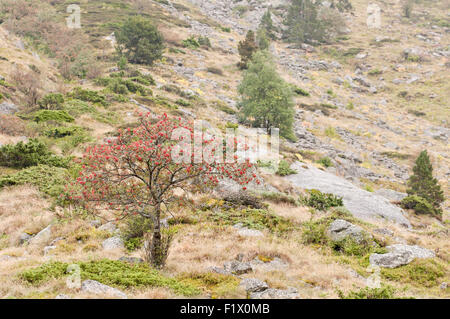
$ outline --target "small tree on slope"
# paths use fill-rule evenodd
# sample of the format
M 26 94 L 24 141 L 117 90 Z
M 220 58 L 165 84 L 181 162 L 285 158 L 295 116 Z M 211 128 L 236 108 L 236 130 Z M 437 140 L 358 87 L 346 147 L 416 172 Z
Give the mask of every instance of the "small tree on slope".
M 164 241 L 162 240 L 160 218 L 162 213 L 176 198 L 173 192 L 175 188 L 181 188 L 187 191 L 193 191 L 205 186 L 212 186 L 218 183 L 220 179 L 229 178 L 242 185 L 244 190 L 246 185 L 256 177 L 252 170 L 252 165 L 247 161 L 240 163 L 224 163 L 207 161 L 203 160 L 199 163 L 193 162 L 194 152 L 184 152 L 179 143 L 185 141 L 189 146 L 194 134 L 193 125 L 178 119 L 171 119 L 165 115 L 155 123 L 148 116 L 140 116 L 140 125 L 136 128 L 129 128 L 120 132 L 117 140 L 105 144 L 87 148 L 82 160 L 82 169 L 77 181 L 68 186 L 67 191 L 69 200 L 73 200 L 81 203 L 88 209 L 92 211 L 110 211 L 115 213 L 119 219 L 134 215 L 139 215 L 153 220 L 153 232 L 148 259 L 156 268 L 164 265 L 168 247 L 164 247 Z M 216 156 L 216 150 L 223 152 L 221 148 L 215 148 L 210 145 L 224 145 L 214 144 L 214 138 L 207 138 L 202 133 L 201 142 L 203 153 L 203 158 Z M 176 156 L 184 157 L 181 163 L 172 157 L 174 149 Z M 172 140 L 172 136 L 179 128 L 178 140 Z M 235 146 L 238 140 L 234 140 Z
M 410 195 L 416 195 L 425 199 L 434 207 L 436 211 L 440 211 L 440 205 L 444 200 L 444 195 L 442 190 L 437 180 L 432 176 L 433 168 L 426 150 L 423 150 L 420 154 L 416 160 L 415 166 L 413 168 L 413 175 L 410 176 L 408 183 L 409 188 L 406 192 Z

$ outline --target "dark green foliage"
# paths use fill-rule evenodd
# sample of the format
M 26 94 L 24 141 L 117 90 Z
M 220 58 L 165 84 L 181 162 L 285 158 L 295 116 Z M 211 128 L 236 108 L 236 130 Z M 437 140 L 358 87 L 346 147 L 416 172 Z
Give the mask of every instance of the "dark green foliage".
M 407 265 L 392 269 L 381 269 L 381 275 L 388 280 L 400 282 L 429 288 L 437 286 L 446 273 L 446 265 L 440 263 L 436 260 L 432 259 L 417 259 Z
M 341 299 L 395 299 L 395 289 L 391 286 L 384 286 L 380 288 L 372 288 L 368 287 L 362 288 L 357 291 L 352 291 L 346 294 L 339 290 L 338 293 Z
M 336 207 L 343 206 L 343 202 L 342 197 L 337 196 L 333 194 L 327 193 L 323 193 L 315 189 L 311 189 L 313 190 L 308 190 L 308 194 L 301 198 L 301 202 L 307 206 L 315 208 L 319 210 L 325 211 L 331 207 Z
M 408 185 L 409 189 L 406 191 L 410 195 L 416 195 L 424 199 L 433 206 L 436 212 L 441 212 L 440 204 L 444 201 L 444 195 L 442 190 L 437 180 L 433 176 L 433 169 L 430 160 L 426 150 L 423 150 L 419 155 L 413 168 L 413 175 L 411 175 L 408 181 Z
M 162 52 L 164 48 L 164 40 L 162 35 L 152 23 L 152 21 L 139 16 L 135 16 L 128 19 L 122 26 L 118 32 L 116 32 L 116 37 L 118 45 L 119 53 L 123 54 L 130 62 L 134 63 L 152 65 L 154 62 L 162 57 Z
M 74 118 L 68 114 L 65 110 L 40 110 L 34 113 L 33 114 L 33 120 L 37 122 L 45 122 L 49 121 L 60 122 L 60 123 L 65 122 L 73 122 Z
M 295 174 L 298 172 L 295 170 L 290 168 L 290 164 L 287 161 L 281 160 L 279 163 L 277 172 L 275 173 L 280 176 L 285 176 Z
M 196 49 L 200 47 L 200 44 L 197 39 L 193 36 L 190 37 L 182 41 L 182 43 L 185 48 Z
M 309 92 L 307 92 L 307 91 L 303 89 L 298 87 L 294 87 L 294 91 L 297 95 L 306 96 L 310 96 Z
M 276 29 L 273 23 L 271 15 L 270 10 L 267 10 L 262 17 L 261 20 L 259 27 L 259 29 L 265 30 L 264 31 L 267 36 L 268 37 L 273 40 L 276 38 L 275 35 L 275 29 Z
M 69 160 L 52 154 L 48 149 L 46 145 L 36 139 L 32 139 L 26 143 L 20 142 L 14 145 L 7 145 L 0 147 L 0 166 L 19 168 L 23 168 L 40 164 L 44 164 L 52 166 L 67 167 Z
M 239 223 L 246 227 L 259 230 L 263 230 L 266 229 L 273 233 L 280 235 L 295 229 L 295 225 L 287 219 L 276 215 L 264 209 L 254 209 L 249 208 L 241 210 L 233 210 L 235 209 L 211 211 L 208 219 L 218 224 L 233 225 Z
M 212 47 L 211 43 L 209 38 L 205 36 L 199 36 L 197 42 L 198 40 L 199 45 L 203 47 L 210 48 Z
M 83 89 L 80 87 L 76 87 L 69 95 L 69 96 L 75 99 L 76 99 L 87 102 L 97 103 L 102 105 L 105 106 L 109 103 L 106 102 L 106 98 L 105 96 L 100 94 L 96 91 L 89 90 Z
M 264 127 L 269 131 L 273 128 L 279 128 L 281 136 L 291 140 L 296 140 L 292 127 L 294 119 L 294 108 L 293 93 L 291 88 L 278 74 L 271 56 L 267 51 L 258 51 L 253 57 L 253 59 L 245 73 L 242 81 L 238 88 L 241 98 L 239 105 L 242 117 L 246 120 L 251 120 L 254 127 Z
M 292 0 L 286 17 L 284 23 L 287 27 L 284 32 L 283 36 L 288 42 L 300 44 L 305 43 L 315 44 L 329 42 L 343 24 L 343 21 L 338 12 L 332 9 L 322 8 L 319 4 L 315 3 L 311 0 Z
M 40 191 L 55 198 L 59 198 L 62 193 L 67 182 L 71 178 L 67 170 L 63 168 L 44 165 L 39 165 L 37 166 L 33 166 L 22 170 L 14 174 L 6 175 L 0 177 L 0 188 L 7 186 L 29 184 L 36 186 Z
M 121 56 L 118 61 L 117 65 L 120 70 L 126 70 L 128 63 L 128 61 L 126 57 L 125 56 Z
M 38 106 L 39 104 L 40 108 L 51 110 L 56 110 L 61 109 L 64 102 L 64 98 L 62 94 L 58 93 L 52 93 L 47 95 L 40 100 L 38 102 Z
M 243 69 L 247 69 L 248 68 L 248 64 L 252 58 L 253 54 L 257 51 L 258 47 L 256 43 L 254 31 L 250 30 L 246 33 L 246 37 L 244 41 L 240 41 L 238 45 L 238 51 L 241 57 L 241 61 L 238 64 L 239 68 Z
M 413 209 L 416 214 L 441 215 L 439 214 L 442 212 L 435 210 L 435 209 L 427 200 L 423 198 L 416 195 L 412 195 L 405 197 L 401 202 L 401 206 L 406 209 Z
M 143 238 L 145 234 L 153 229 L 153 223 L 151 219 L 147 218 L 138 215 L 126 219 L 126 223 L 125 226 L 122 230 L 122 236 L 124 240 L 125 247 L 130 251 L 133 251 L 141 247 L 143 242 Z
M 90 279 L 98 281 L 104 284 L 121 288 L 130 288 L 134 287 L 138 288 L 147 287 L 166 287 L 178 294 L 186 296 L 192 296 L 197 295 L 201 292 L 196 286 L 189 284 L 180 282 L 176 279 L 164 276 L 154 269 L 145 264 L 131 264 L 126 262 L 103 259 L 103 260 L 84 262 L 75 262 L 80 267 L 82 280 Z M 19 275 L 22 280 L 34 285 L 39 285 L 53 279 L 60 279 L 69 274 L 67 270 L 69 264 L 61 262 L 55 261 L 47 263 L 35 268 L 24 271 Z
M 77 126 L 71 126 L 67 127 L 63 126 L 59 126 L 48 129 L 44 133 L 45 135 L 49 137 L 56 138 L 62 138 L 68 136 L 73 136 L 77 134 L 80 134 L 84 132 L 84 128 Z
M 333 166 L 333 164 L 330 158 L 328 157 L 323 157 L 316 162 L 322 165 L 327 168 Z

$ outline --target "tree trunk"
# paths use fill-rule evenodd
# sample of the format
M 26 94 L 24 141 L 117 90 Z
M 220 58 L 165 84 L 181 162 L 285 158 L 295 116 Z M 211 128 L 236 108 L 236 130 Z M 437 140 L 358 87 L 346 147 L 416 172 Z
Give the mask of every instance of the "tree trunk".
M 150 251 L 150 260 L 152 265 L 157 268 L 162 268 L 164 261 L 164 254 L 162 244 L 161 230 L 160 219 L 160 205 L 156 205 L 155 220 L 153 227 L 153 234 L 151 246 Z

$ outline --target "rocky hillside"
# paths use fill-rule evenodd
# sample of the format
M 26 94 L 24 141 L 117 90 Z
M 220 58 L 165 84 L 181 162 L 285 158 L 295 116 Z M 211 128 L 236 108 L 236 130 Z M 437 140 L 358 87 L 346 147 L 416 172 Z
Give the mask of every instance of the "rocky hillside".
M 13 1 L 0 1 L 0 145 L 38 142 L 47 161 L 21 167 L 10 165 L 0 166 L 0 298 L 199 298 L 357 298 L 373 293 L 378 298 L 449 298 L 449 266 L 450 92 L 450 6 L 444 1 L 416 1 L 410 19 L 403 16 L 402 2 L 390 0 L 378 3 L 381 9 L 381 28 L 367 27 L 367 0 L 350 0 L 353 10 L 342 13 L 346 25 L 334 42 L 320 45 L 296 45 L 280 40 L 289 1 L 161 0 L 104 0 L 78 1 L 81 9 L 81 29 L 66 30 L 64 20 L 67 16 L 65 1 L 44 1 L 53 19 L 34 19 L 41 8 L 30 5 L 20 18 L 14 17 Z M 154 117 L 165 113 L 191 120 L 203 120 L 204 126 L 222 130 L 232 127 L 243 133 L 264 130 L 247 126 L 238 117 L 238 87 L 244 72 L 237 67 L 239 61 L 238 44 L 249 30 L 255 30 L 269 7 L 279 35 L 269 48 L 282 79 L 307 93 L 295 95 L 294 141 L 282 140 L 279 151 L 288 165 L 285 173 L 269 174 L 261 162 L 257 169 L 264 186 L 249 187 L 249 201 L 240 200 L 228 183 L 203 193 L 189 194 L 190 205 L 174 207 L 162 220 L 165 229 L 176 229 L 164 269 L 156 270 L 144 263 L 145 222 L 137 218 L 113 220 L 107 211 L 100 217 L 60 200 L 66 182 L 76 179 L 77 169 L 63 159 L 80 158 L 86 146 L 114 140 L 118 128 L 135 127 L 138 112 L 150 112 Z M 165 39 L 164 55 L 152 66 L 129 63 L 123 71 L 117 63 L 115 33 L 126 18 L 139 13 L 155 22 Z M 445 197 L 440 217 L 417 214 L 398 205 L 406 195 L 407 182 L 419 153 L 426 149 Z M 63 96 L 57 112 L 44 109 L 36 103 L 52 92 Z M 81 268 L 81 285 L 72 288 L 65 280 L 77 273 L 69 271 L 70 265 Z M 126 86 L 124 92 L 112 91 L 106 83 L 113 77 L 120 77 Z M 43 28 L 38 37 L 29 30 Z M 199 44 L 199 36 L 210 44 Z

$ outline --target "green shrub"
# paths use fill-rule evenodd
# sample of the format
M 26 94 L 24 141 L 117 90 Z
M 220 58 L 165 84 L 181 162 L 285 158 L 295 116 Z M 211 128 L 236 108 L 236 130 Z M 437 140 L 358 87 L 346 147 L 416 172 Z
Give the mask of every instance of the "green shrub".
M 207 70 L 210 74 L 211 73 L 218 75 L 223 75 L 223 71 L 219 68 L 215 67 L 208 67 Z
M 175 103 L 181 106 L 187 107 L 191 106 L 191 103 L 182 99 L 179 99 L 175 101 Z
M 76 87 L 69 95 L 69 96 L 75 99 L 76 99 L 87 102 L 97 103 L 102 105 L 105 106 L 107 105 L 106 98 L 105 96 L 100 94 L 96 91 L 89 90 L 85 89 L 80 88 L 82 87 Z
M 279 192 L 265 192 L 261 193 L 261 198 L 268 200 L 278 203 L 287 203 L 296 206 L 298 206 L 298 201 L 292 196 Z
M 211 46 L 212 46 L 209 38 L 205 36 L 199 36 L 197 40 L 197 41 L 199 44 L 199 45 L 207 48 L 211 48 Z
M 259 230 L 263 230 L 266 229 L 275 234 L 281 235 L 294 230 L 296 228 L 294 224 L 285 218 L 278 216 L 264 209 L 258 209 L 246 208 L 248 209 L 238 210 L 231 209 L 224 211 L 220 210 L 211 212 L 207 215 L 208 219 L 220 225 L 235 225 L 239 223 L 246 227 Z
M 77 126 L 71 126 L 67 127 L 59 126 L 58 127 L 54 127 L 46 130 L 44 133 L 46 136 L 54 138 L 62 138 L 68 136 L 72 136 L 84 132 L 84 128 Z
M 152 65 L 154 62 L 162 57 L 164 46 L 164 39 L 162 35 L 149 19 L 139 16 L 134 16 L 125 21 L 118 31 L 116 33 L 117 44 L 118 44 L 117 48 L 120 54 L 125 56 L 131 63 L 145 64 Z
M 55 198 L 59 197 L 63 192 L 68 180 L 70 176 L 67 170 L 63 168 L 44 165 L 39 165 L 27 168 L 13 174 L 2 176 L 0 178 L 0 188 L 7 186 L 29 184 L 36 186 L 40 191 Z
M 229 27 L 221 27 L 221 31 L 228 33 L 232 32 L 231 31 L 231 28 Z
M 145 264 L 134 264 L 118 261 L 104 259 L 102 260 L 83 262 L 75 262 L 81 268 L 81 278 L 84 280 L 89 279 L 98 281 L 106 285 L 122 288 L 165 287 L 180 295 L 189 296 L 194 296 L 200 294 L 202 290 L 191 284 L 187 283 L 183 283 L 176 279 L 164 276 L 154 269 Z M 27 270 L 20 273 L 19 277 L 30 284 L 37 285 L 44 283 L 52 279 L 60 279 L 68 274 L 67 271 L 68 263 L 54 261 L 42 265 L 38 267 Z
M 413 209 L 416 214 L 441 215 L 440 214 L 440 212 L 435 210 L 433 206 L 425 199 L 419 196 L 415 195 L 411 195 L 402 199 L 401 204 L 402 207 L 406 209 Z
M 330 158 L 328 157 L 323 157 L 316 162 L 322 165 L 327 168 L 333 166 L 333 164 Z
M 194 36 L 192 36 L 182 41 L 182 44 L 185 48 L 196 49 L 200 47 L 200 44 L 197 39 L 196 40 Z
M 128 61 L 126 57 L 125 56 L 121 56 L 118 61 L 117 65 L 120 70 L 126 70 L 128 63 Z
M 30 139 L 27 143 L 21 142 L 14 145 L 11 144 L 0 147 L 0 166 L 19 168 L 23 168 L 43 164 L 60 167 L 68 167 L 69 159 L 62 158 L 51 153 L 45 144 L 35 139 Z
M 58 93 L 52 93 L 47 95 L 37 102 L 41 109 L 53 110 L 56 110 L 61 109 L 64 102 L 64 98 L 62 94 Z
M 176 277 L 181 283 L 187 283 L 199 287 L 206 293 L 210 293 L 212 298 L 221 298 L 225 297 L 229 294 L 235 292 L 239 286 L 240 280 L 234 276 L 209 272 L 207 273 L 184 273 Z
M 153 223 L 151 219 L 147 218 L 138 215 L 126 219 L 125 227 L 122 230 L 122 237 L 124 241 L 125 246 L 129 251 L 133 251 L 141 247 L 143 242 L 143 238 L 145 234 L 153 229 Z
M 310 207 L 316 208 L 316 209 L 324 211 L 332 207 L 336 207 L 343 206 L 343 202 L 342 197 L 337 196 L 333 194 L 327 193 L 323 193 L 316 189 L 312 189 L 307 191 L 308 195 L 301 197 L 300 199 L 302 203 Z
M 212 105 L 221 111 L 227 114 L 233 115 L 237 113 L 237 111 L 230 107 L 228 105 L 221 101 L 215 101 Z
M 32 114 L 32 117 L 34 121 L 39 122 L 45 122 L 49 121 L 60 122 L 73 122 L 75 119 L 71 116 L 64 110 L 39 110 Z
M 382 277 L 386 279 L 403 283 L 411 284 L 415 286 L 420 286 L 429 288 L 437 286 L 441 278 L 445 276 L 446 271 L 445 266 L 439 263 L 435 260 L 429 259 L 417 259 L 409 264 L 398 268 L 388 269 L 382 269 L 381 272 Z
M 65 102 L 63 107 L 66 112 L 73 117 L 78 117 L 83 114 L 90 113 L 94 113 L 97 111 L 95 107 L 88 103 L 77 99 L 73 99 Z
M 352 291 L 346 294 L 339 290 L 338 293 L 341 299 L 395 299 L 395 289 L 391 286 L 384 286 L 380 288 L 372 288 L 368 287 L 362 288 L 356 291 Z
M 290 168 L 290 164 L 286 161 L 285 160 L 281 160 L 279 163 L 277 172 L 275 173 L 280 176 L 285 176 L 295 174 L 298 172 L 295 170 Z
M 294 91 L 297 95 L 306 96 L 310 96 L 310 93 L 303 89 L 298 87 L 296 87 L 295 86 Z

